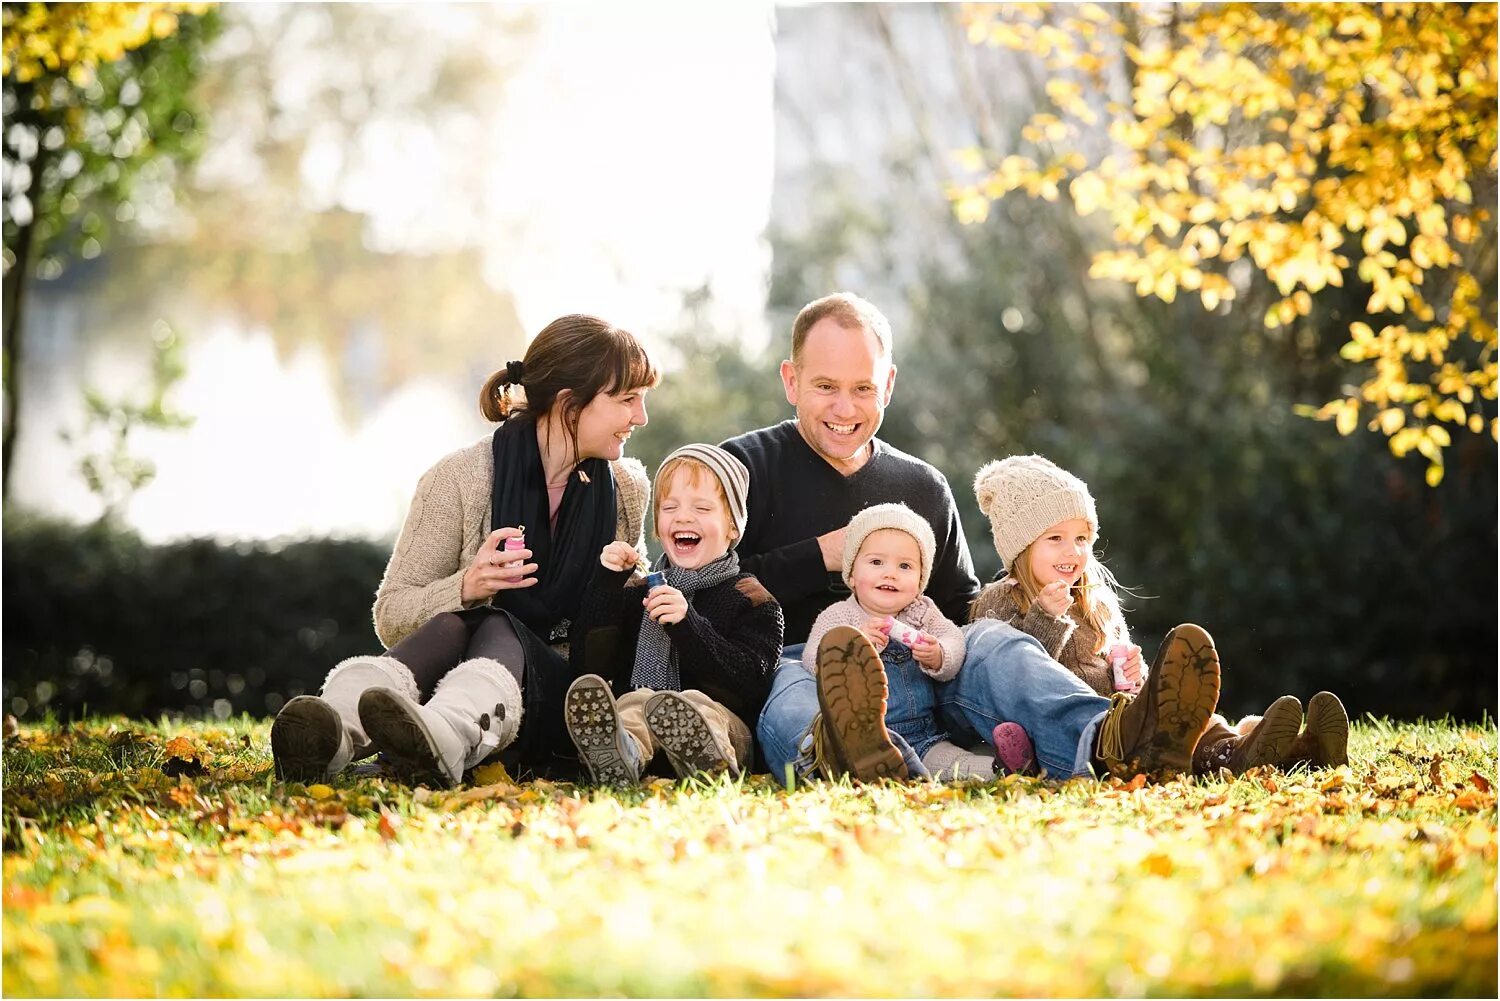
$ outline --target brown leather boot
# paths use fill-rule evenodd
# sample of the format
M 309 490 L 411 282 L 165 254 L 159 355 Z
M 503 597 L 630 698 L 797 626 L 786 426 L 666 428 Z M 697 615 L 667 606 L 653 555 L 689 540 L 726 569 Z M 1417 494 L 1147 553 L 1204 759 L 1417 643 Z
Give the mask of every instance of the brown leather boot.
M 1347 748 L 1349 725 L 1347 713 L 1340 700 L 1331 692 L 1323 691 L 1314 695 L 1308 703 L 1305 729 L 1291 743 L 1280 763 L 1283 768 L 1290 768 L 1300 764 L 1314 768 L 1337 767 L 1347 764 Z
M 1096 760 L 1112 775 L 1127 779 L 1142 773 L 1161 780 L 1191 769 L 1194 749 L 1206 729 L 1217 702 L 1220 686 L 1219 660 L 1210 635 L 1198 625 L 1185 624 L 1175 627 L 1163 641 L 1141 692 L 1132 699 L 1118 694 L 1099 729 L 1095 747 Z
M 1197 774 L 1217 774 L 1220 768 L 1227 768 L 1233 775 L 1239 775 L 1254 767 L 1279 763 L 1286 754 L 1302 725 L 1302 709 L 1299 700 L 1289 694 L 1274 701 L 1254 728 L 1247 733 L 1214 741 L 1211 745 L 1198 747 L 1194 754 L 1193 771 Z
M 814 742 L 825 771 L 840 770 L 861 781 L 908 777 L 908 770 L 884 723 L 888 692 L 884 666 L 870 641 L 856 628 L 841 625 L 828 631 L 819 643 L 817 653 L 817 690 L 821 714 L 814 724 Z

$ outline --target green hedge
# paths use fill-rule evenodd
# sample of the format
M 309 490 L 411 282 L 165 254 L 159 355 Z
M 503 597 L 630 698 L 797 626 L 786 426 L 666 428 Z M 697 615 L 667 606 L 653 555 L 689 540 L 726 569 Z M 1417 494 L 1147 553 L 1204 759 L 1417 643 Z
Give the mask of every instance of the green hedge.
M 322 540 L 224 545 L 203 539 L 150 547 L 133 534 L 97 526 L 82 527 L 7 513 L 4 526 L 3 694 L 6 711 L 30 718 L 49 711 L 64 717 L 105 711 L 147 716 L 170 710 L 203 717 L 272 713 L 290 696 L 317 690 L 329 668 L 344 657 L 381 650 L 371 625 L 371 604 L 389 552 L 384 542 Z

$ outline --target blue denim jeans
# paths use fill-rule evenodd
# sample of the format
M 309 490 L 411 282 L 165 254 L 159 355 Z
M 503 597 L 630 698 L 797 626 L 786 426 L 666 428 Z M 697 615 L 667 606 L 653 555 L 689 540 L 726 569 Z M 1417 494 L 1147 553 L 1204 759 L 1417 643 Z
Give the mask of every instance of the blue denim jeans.
M 1095 734 L 1110 704 L 1049 656 L 1038 640 L 998 620 L 984 619 L 965 627 L 966 658 L 956 678 L 937 687 L 939 721 L 947 726 L 957 743 L 989 741 L 994 726 L 1005 720 L 1023 725 L 1033 741 L 1039 765 L 1048 777 L 1059 779 L 1090 774 Z M 816 682 L 801 664 L 803 643 L 785 647 L 768 698 L 757 723 L 757 738 L 771 774 L 781 779 L 798 756 L 801 742 L 818 710 Z
M 1022 725 L 1032 739 L 1039 767 L 1047 778 L 1061 779 L 1092 774 L 1091 761 L 1096 732 L 1111 704 L 1048 655 L 1039 640 L 997 619 L 982 619 L 963 627 L 966 645 L 965 664 L 955 678 L 939 686 L 939 714 L 959 743 L 966 743 L 971 733 L 989 742 L 994 727 L 1005 720 Z
M 815 678 L 802 665 L 803 643 L 785 647 L 773 677 L 770 693 L 758 719 L 756 729 L 757 741 L 771 775 L 785 782 L 788 767 L 795 763 L 801 751 L 801 741 L 819 710 Z
M 948 735 L 938 724 L 936 713 L 938 684 L 921 670 L 909 647 L 893 639 L 880 654 L 889 687 L 885 725 L 906 740 L 919 758 L 941 740 L 948 739 Z

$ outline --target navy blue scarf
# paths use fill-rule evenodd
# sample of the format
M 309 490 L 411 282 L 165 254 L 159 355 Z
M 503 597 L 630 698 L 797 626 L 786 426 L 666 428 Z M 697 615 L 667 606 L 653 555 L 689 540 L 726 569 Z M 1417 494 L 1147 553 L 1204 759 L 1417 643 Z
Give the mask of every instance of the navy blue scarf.
M 552 643 L 566 637 L 568 624 L 575 615 L 602 549 L 616 536 L 617 514 L 616 488 L 610 464 L 600 457 L 583 460 L 569 478 L 559 507 L 555 534 L 551 527 L 547 485 L 534 420 L 521 416 L 503 423 L 493 434 L 492 529 L 525 525 L 525 545 L 534 553 L 530 561 L 538 564 L 537 584 L 525 589 L 500 590 L 490 603 L 515 615 L 543 640 Z

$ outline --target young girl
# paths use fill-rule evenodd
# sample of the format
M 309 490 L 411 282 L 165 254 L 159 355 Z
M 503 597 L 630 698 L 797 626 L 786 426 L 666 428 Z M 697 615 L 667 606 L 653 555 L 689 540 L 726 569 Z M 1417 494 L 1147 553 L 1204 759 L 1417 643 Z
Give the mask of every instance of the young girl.
M 952 744 L 936 718 L 936 685 L 956 676 L 965 658 L 964 634 L 925 594 L 937 545 L 930 524 L 902 503 L 872 505 L 855 516 L 846 528 L 842 573 L 852 595 L 826 608 L 813 623 L 804 652 L 804 666 L 818 678 L 820 699 L 850 684 L 877 684 L 883 667 L 887 701 L 884 724 L 896 747 L 904 752 L 903 741 L 927 773 L 943 779 L 1002 771 L 995 758 L 966 752 Z M 834 735 L 835 742 L 859 745 L 861 736 L 872 737 L 877 727 L 865 725 L 861 734 Z M 1030 757 L 1030 742 L 1017 725 L 1004 723 L 1025 743 L 1016 764 Z M 881 662 L 860 653 L 863 644 L 852 632 L 860 632 Z M 884 739 L 866 741 L 875 749 L 886 747 Z M 1003 746 L 1008 733 L 996 733 Z
M 755 577 L 740 571 L 734 547 L 745 530 L 749 473 L 738 459 L 713 445 L 695 444 L 679 448 L 665 459 L 654 480 L 655 532 L 665 551 L 645 583 L 628 582 L 641 557 L 629 543 L 616 541 L 604 548 L 571 633 L 571 658 L 578 676 L 563 700 L 566 727 L 594 783 L 619 785 L 636 783 L 659 748 L 679 777 L 724 770 L 736 775 L 751 763 L 751 728 L 765 700 L 783 642 L 782 609 Z
M 1091 555 L 1099 524 L 1093 499 L 1083 481 L 1040 456 L 1015 456 L 986 464 L 975 477 L 975 491 L 980 507 L 991 520 L 995 545 L 1006 569 L 1006 576 L 985 588 L 975 602 L 971 618 L 992 617 L 1005 621 L 1038 639 L 1053 657 L 1101 695 L 1126 698 L 1139 691 L 1146 672 L 1138 645 L 1131 644 L 1111 574 Z M 1306 729 L 1299 735 L 1303 720 L 1300 702 L 1289 694 L 1275 700 L 1262 717 L 1246 717 L 1233 729 L 1222 716 L 1214 713 L 1192 756 L 1193 771 L 1202 774 L 1226 768 L 1235 775 L 1262 764 L 1336 766 L 1347 762 L 1348 716 L 1333 693 L 1320 692 L 1309 702 Z

